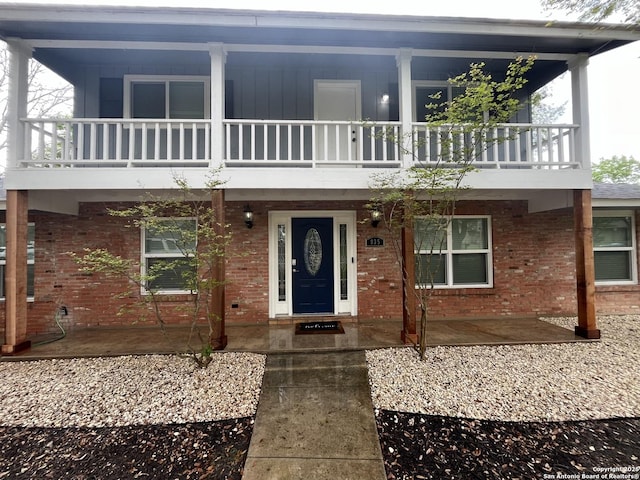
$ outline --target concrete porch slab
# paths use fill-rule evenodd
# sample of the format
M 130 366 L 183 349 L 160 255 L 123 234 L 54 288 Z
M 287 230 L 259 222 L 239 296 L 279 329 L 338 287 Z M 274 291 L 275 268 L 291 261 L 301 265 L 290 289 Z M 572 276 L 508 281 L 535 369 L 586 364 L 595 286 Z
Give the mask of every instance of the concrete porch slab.
M 225 351 L 247 351 L 263 353 L 271 353 L 358 350 L 406 346 L 400 340 L 402 322 L 389 320 L 344 324 L 345 334 L 294 335 L 295 326 L 250 325 L 246 326 L 226 325 L 228 344 Z M 79 329 L 68 332 L 65 338 L 51 343 L 40 343 L 56 338 L 56 334 L 32 338 L 32 348 L 15 355 L 2 357 L 3 360 L 16 360 L 129 355 L 142 354 L 169 354 L 184 350 L 187 343 L 188 329 L 181 327 L 170 327 L 165 337 L 156 326 L 142 327 L 133 327 Z M 537 343 L 555 343 L 591 341 L 575 335 L 574 331 L 537 319 L 523 319 L 439 320 L 430 320 L 427 329 L 428 345 L 491 345 Z

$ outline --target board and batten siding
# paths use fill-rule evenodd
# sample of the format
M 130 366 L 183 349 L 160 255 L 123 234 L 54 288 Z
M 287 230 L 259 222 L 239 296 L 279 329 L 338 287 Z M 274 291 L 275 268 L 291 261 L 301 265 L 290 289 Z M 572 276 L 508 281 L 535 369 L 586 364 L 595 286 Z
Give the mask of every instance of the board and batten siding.
M 236 119 L 314 120 L 314 80 L 359 80 L 361 84 L 363 119 L 375 121 L 398 121 L 398 78 L 397 69 L 394 57 L 351 56 L 337 55 L 236 54 L 230 53 L 226 65 L 226 118 Z M 76 73 L 74 83 L 76 90 L 74 116 L 78 118 L 122 118 L 123 75 L 146 75 L 163 76 L 180 75 L 209 76 L 210 68 L 205 55 L 202 63 L 180 63 L 179 57 L 169 55 L 160 63 L 152 64 L 148 61 L 130 65 L 99 65 L 87 67 Z M 457 62 L 447 69 L 442 59 L 414 59 L 413 80 L 445 81 L 468 67 L 468 63 Z M 530 122 L 530 111 L 526 102 L 514 121 L 521 122 Z M 390 103 L 385 104 L 380 101 L 383 94 L 390 94 Z

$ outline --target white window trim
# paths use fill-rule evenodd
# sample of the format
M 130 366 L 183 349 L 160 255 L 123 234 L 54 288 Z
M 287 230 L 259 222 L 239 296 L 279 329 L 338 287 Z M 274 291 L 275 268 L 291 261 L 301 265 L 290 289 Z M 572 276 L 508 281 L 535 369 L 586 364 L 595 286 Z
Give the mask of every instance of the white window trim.
M 446 91 L 447 97 L 445 100 L 446 102 L 450 102 L 452 98 L 453 92 L 453 86 L 449 82 L 445 81 L 430 81 L 419 80 L 415 81 L 412 81 L 412 118 L 414 122 L 418 123 L 425 122 L 426 120 L 417 118 L 416 104 L 417 100 L 417 89 L 423 87 L 436 88 L 440 88 L 444 91 Z
M 636 234 L 635 212 L 631 210 L 593 210 L 593 217 L 631 217 L 631 247 L 597 247 L 593 247 L 594 254 L 599 251 L 631 251 L 631 256 L 630 260 L 631 264 L 631 280 L 595 280 L 595 285 L 599 286 L 614 285 L 634 285 L 638 283 L 637 249 Z
M 27 265 L 35 265 L 35 240 L 34 242 L 34 258 L 30 261 L 27 255 Z M 6 266 L 6 244 L 5 246 L 5 258 L 0 260 L 0 265 Z M 28 296 L 27 299 L 28 302 L 35 302 L 35 296 Z M 34 227 L 35 232 L 35 222 L 28 222 L 28 227 Z M 6 300 L 6 296 L 1 296 L 0 301 L 3 302 Z M 35 284 L 36 280 L 34 275 L 34 293 L 35 291 Z M 4 225 L 6 228 L 6 223 L 1 223 L 0 225 Z M 4 287 L 6 291 L 6 277 Z
M 493 250 L 492 229 L 491 216 L 487 215 L 454 215 L 447 225 L 447 249 L 441 250 L 440 253 L 446 255 L 446 265 L 447 271 L 445 277 L 447 280 L 447 284 L 434 284 L 434 289 L 450 290 L 453 289 L 485 289 L 494 287 L 493 268 Z M 457 250 L 448 247 L 453 245 L 452 220 L 457 220 L 460 219 L 486 219 L 487 223 L 487 249 Z M 453 284 L 453 254 L 475 254 L 477 253 L 487 254 L 487 283 L 483 284 Z M 430 252 L 426 250 L 414 251 L 414 255 L 427 254 Z M 415 289 L 427 287 L 422 285 L 416 284 Z
M 123 114 L 124 118 L 131 118 L 131 103 L 132 83 L 165 83 L 165 119 L 171 119 L 169 116 L 169 83 L 176 81 L 179 82 L 202 82 L 204 85 L 204 119 L 210 119 L 211 115 L 210 86 L 210 77 L 206 76 L 170 75 L 124 75 L 123 96 Z M 174 119 L 178 122 L 187 120 L 189 119 Z M 151 121 L 154 119 L 144 119 Z
M 142 276 L 146 275 L 146 263 L 148 258 L 179 258 L 178 255 L 172 254 L 160 254 L 162 253 L 150 254 L 146 254 L 146 226 L 141 224 L 141 241 L 140 252 L 141 258 L 140 267 Z M 158 290 L 154 293 L 162 295 L 174 295 L 189 294 L 194 293 L 190 290 L 182 289 L 184 290 L 173 289 L 171 290 Z M 196 224 L 196 230 L 197 228 L 197 219 L 194 217 L 164 217 L 156 220 L 162 221 L 193 220 Z M 149 295 L 150 291 L 143 285 L 141 288 L 141 295 Z M 184 255 L 180 258 L 187 258 L 189 257 Z

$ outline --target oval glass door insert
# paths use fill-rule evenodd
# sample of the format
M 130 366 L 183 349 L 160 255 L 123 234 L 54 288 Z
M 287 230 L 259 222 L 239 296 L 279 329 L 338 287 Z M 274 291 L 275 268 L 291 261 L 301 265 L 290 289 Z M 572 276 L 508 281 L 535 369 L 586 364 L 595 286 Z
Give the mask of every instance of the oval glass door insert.
M 304 261 L 307 272 L 312 276 L 316 276 L 320 268 L 322 261 L 322 241 L 319 232 L 314 228 L 310 228 L 306 234 L 304 242 Z

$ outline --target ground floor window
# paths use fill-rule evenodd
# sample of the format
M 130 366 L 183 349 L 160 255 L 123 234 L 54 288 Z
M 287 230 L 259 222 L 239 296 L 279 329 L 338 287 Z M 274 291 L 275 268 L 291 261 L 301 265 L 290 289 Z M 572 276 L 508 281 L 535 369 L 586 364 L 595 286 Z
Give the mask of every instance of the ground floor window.
M 436 220 L 424 217 L 416 219 L 414 234 L 416 267 L 416 283 L 422 285 L 433 285 L 440 288 L 488 287 L 492 286 L 491 232 L 489 216 L 457 216 L 452 219 L 444 218 Z
M 189 218 L 168 219 L 154 220 L 142 229 L 143 238 L 142 245 L 143 252 L 142 273 L 147 279 L 147 289 L 162 293 L 187 293 L 196 289 L 196 264 L 194 260 L 194 255 L 196 251 L 196 220 Z
M 32 223 L 28 224 L 27 239 L 27 296 L 33 298 L 35 293 L 34 290 L 35 253 L 35 225 Z M 2 224 L 0 226 L 0 296 L 3 300 L 5 297 L 5 278 L 6 256 L 6 225 Z
M 597 283 L 633 283 L 637 282 L 635 244 L 635 224 L 632 212 L 594 212 L 593 225 L 593 236 L 595 271 L 595 278 Z

